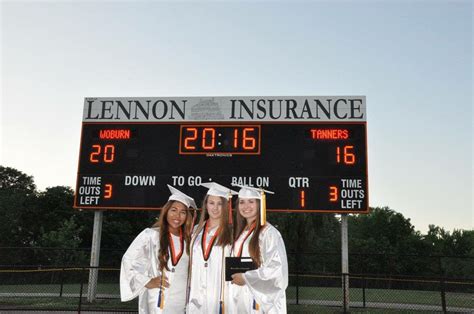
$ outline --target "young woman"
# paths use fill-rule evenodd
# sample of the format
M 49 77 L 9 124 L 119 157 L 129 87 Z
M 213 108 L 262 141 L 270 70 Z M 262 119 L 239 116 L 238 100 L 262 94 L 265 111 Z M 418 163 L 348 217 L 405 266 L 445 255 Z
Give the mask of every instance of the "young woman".
M 286 313 L 286 296 L 285 291 L 288 284 L 288 269 L 286 252 L 284 242 L 278 230 L 266 221 L 265 195 L 264 190 L 248 187 L 242 187 L 238 195 L 235 236 L 235 240 L 231 250 L 231 255 L 235 257 L 250 257 L 257 268 L 246 272 L 233 274 L 230 287 L 231 313 L 274 313 L 279 314 Z
M 216 183 L 204 183 L 203 185 L 209 189 L 204 199 L 199 223 L 195 230 L 192 242 L 190 262 L 191 266 L 189 285 L 189 300 L 187 308 L 187 313 L 219 314 L 223 312 L 226 295 L 224 269 L 223 265 L 225 257 L 228 256 L 233 235 L 229 222 L 229 218 L 233 216 L 229 205 L 232 195 L 237 193 L 223 186 Z
M 129 301 L 139 295 L 139 313 L 184 313 L 186 300 L 185 294 L 188 271 L 190 235 L 192 224 L 192 216 L 189 209 L 196 208 L 196 204 L 191 197 L 168 185 L 171 192 L 168 202 L 162 208 L 160 217 L 157 223 L 141 232 L 135 239 L 125 253 L 122 259 L 120 278 L 121 301 Z

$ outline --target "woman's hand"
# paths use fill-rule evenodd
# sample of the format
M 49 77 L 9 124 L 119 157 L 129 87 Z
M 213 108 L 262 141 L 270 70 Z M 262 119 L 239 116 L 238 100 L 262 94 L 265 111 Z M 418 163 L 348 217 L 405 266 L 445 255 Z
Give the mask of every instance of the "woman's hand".
M 162 277 L 160 276 L 153 278 L 145 285 L 146 288 L 151 289 L 156 288 L 160 288 L 162 283 Z M 168 280 L 167 277 L 163 277 L 163 287 L 168 288 L 169 286 Z
M 232 279 L 231 283 L 234 284 L 241 286 L 245 285 L 245 280 L 244 282 L 243 274 L 241 273 L 236 273 L 236 274 L 231 275 Z

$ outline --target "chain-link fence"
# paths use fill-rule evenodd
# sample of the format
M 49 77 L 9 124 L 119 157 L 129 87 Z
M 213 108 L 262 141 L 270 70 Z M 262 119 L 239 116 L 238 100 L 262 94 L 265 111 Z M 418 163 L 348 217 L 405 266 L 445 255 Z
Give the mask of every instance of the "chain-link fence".
M 351 269 L 351 273 L 343 276 L 340 272 L 331 272 L 327 270 L 331 268 L 329 261 L 337 262 L 332 254 L 309 254 L 312 260 L 318 260 L 325 267 L 326 271 L 310 271 L 305 259 L 289 253 L 290 279 L 287 292 L 288 313 L 321 313 L 342 312 L 349 309 L 344 307 L 343 281 L 349 281 L 348 297 L 350 301 L 349 308 L 351 312 L 403 312 L 408 313 L 416 311 L 435 312 L 474 312 L 474 279 L 451 276 L 446 276 L 444 271 L 439 274 L 440 258 L 427 258 L 436 262 L 437 275 L 404 275 L 387 272 L 383 273 L 380 269 L 372 272 L 355 272 L 356 268 Z M 93 286 L 94 278 L 89 277 L 90 268 L 86 266 L 76 267 L 72 265 L 59 266 L 49 265 L 0 265 L 0 312 L 24 310 L 65 311 L 135 312 L 137 308 L 137 300 L 120 303 L 119 278 L 119 270 L 118 266 L 102 267 L 98 269 L 97 286 Z M 467 257 L 457 257 L 456 265 L 470 267 L 474 259 Z M 350 259 L 354 265 L 362 264 L 357 255 L 352 255 Z M 387 266 L 401 257 L 386 257 L 392 260 Z M 364 256 L 364 261 L 368 262 L 368 256 Z M 453 260 L 455 257 L 442 257 Z M 378 255 L 373 258 L 382 259 Z M 441 266 L 447 262 L 441 261 Z

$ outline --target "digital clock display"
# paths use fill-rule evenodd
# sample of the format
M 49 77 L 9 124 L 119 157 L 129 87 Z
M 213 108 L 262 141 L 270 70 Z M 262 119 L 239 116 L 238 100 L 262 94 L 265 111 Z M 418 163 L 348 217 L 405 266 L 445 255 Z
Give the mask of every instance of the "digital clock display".
M 198 154 L 221 153 L 244 154 L 260 154 L 260 125 L 181 125 L 180 130 L 180 154 Z
M 84 121 L 82 128 L 80 156 L 74 207 L 85 209 L 158 209 L 168 200 L 167 183 L 194 197 L 199 205 L 207 191 L 199 185 L 205 182 L 214 181 L 230 187 L 234 184 L 239 184 L 259 187 L 276 192 L 267 198 L 268 210 L 279 211 L 358 213 L 368 213 L 367 148 L 366 121 L 170 121 L 127 121 Z M 93 115 L 92 109 L 88 108 L 88 114 Z

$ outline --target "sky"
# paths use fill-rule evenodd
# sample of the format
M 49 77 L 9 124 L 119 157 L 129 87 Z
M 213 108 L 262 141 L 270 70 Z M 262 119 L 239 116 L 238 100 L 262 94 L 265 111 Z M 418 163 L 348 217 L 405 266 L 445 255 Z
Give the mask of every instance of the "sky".
M 429 223 L 449 229 L 473 229 L 473 111 L 472 107 L 473 5 L 471 1 L 256 1 L 171 1 L 1 1 L 1 50 L 0 165 L 15 168 L 33 177 L 39 190 L 58 185 L 75 186 L 84 97 L 244 96 L 288 96 L 365 95 L 367 104 L 369 183 L 370 206 L 387 206 L 409 218 L 417 230 L 426 233 Z

